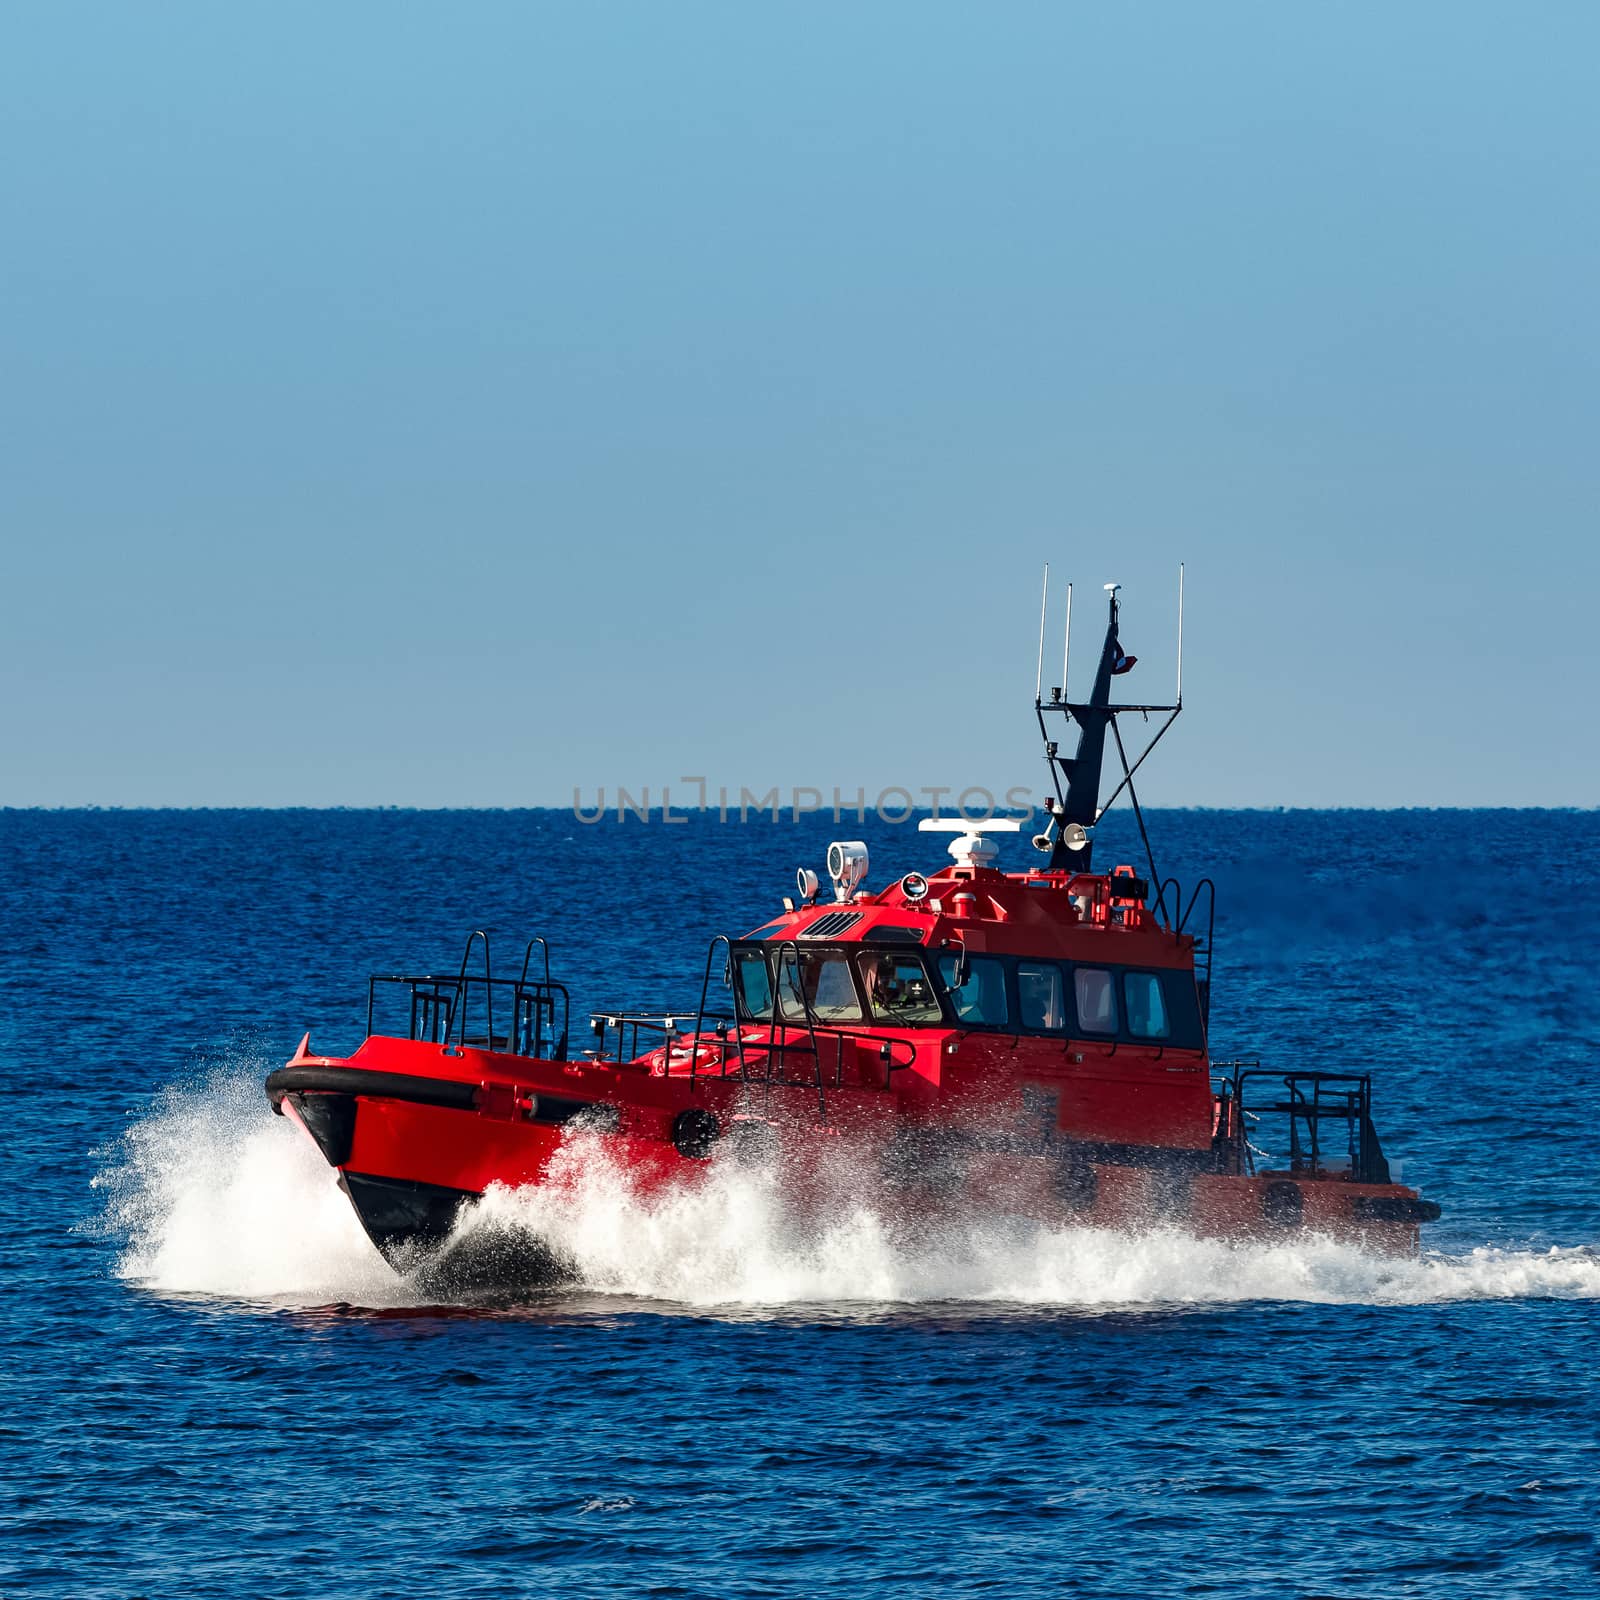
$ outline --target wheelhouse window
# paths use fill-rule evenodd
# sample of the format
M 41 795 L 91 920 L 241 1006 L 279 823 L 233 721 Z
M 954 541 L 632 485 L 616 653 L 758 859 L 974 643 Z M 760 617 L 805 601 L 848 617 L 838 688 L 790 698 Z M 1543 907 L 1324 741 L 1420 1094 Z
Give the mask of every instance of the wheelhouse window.
M 966 956 L 964 981 L 957 985 L 960 958 L 953 954 L 940 957 L 940 971 L 958 1022 L 976 1026 L 1001 1027 L 1009 1025 L 1009 1014 L 1004 963 L 995 957 Z
M 771 1018 L 772 992 L 770 969 L 765 954 L 755 951 L 741 951 L 733 958 L 740 1014 L 749 1019 Z
M 1112 971 L 1078 966 L 1073 975 L 1079 1029 L 1086 1033 L 1113 1035 L 1119 1030 L 1115 987 Z
M 1018 1000 L 1020 1025 L 1026 1030 L 1054 1032 L 1064 1030 L 1067 1024 L 1064 984 L 1060 968 L 1053 964 L 1019 962 L 1017 969 Z
M 857 969 L 875 1021 L 907 1027 L 939 1025 L 944 1019 L 937 995 L 921 959 L 911 953 L 864 950 L 855 956 Z
M 778 973 L 778 997 L 780 1014 L 785 1020 L 800 1022 L 810 1020 L 826 1023 L 864 1020 L 847 957 L 840 952 L 789 949 L 781 952 Z
M 1129 1033 L 1137 1039 L 1168 1039 L 1172 1031 L 1160 976 L 1155 973 L 1128 971 L 1123 976 L 1126 1023 Z
M 1205 1032 L 1194 975 L 1190 970 L 1167 969 L 1160 974 L 1169 1034 L 1163 1037 L 1175 1048 L 1202 1049 L 1205 1043 Z

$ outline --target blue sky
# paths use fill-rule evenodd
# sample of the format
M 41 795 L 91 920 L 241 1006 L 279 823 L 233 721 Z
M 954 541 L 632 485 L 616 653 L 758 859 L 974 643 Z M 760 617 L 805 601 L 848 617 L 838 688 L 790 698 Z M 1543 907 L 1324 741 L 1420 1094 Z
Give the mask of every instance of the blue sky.
M 1176 562 L 1189 563 L 1184 717 L 1152 764 L 1147 799 L 1162 804 L 1594 804 L 1600 404 L 1600 118 L 1593 86 L 1600 16 L 1591 6 L 918 5 L 10 6 L 0 20 L 0 541 L 0 804 L 562 804 L 603 784 L 1011 785 L 1040 779 L 1031 709 L 1039 565 L 1076 580 L 1084 669 L 1101 582 L 1121 580 L 1141 693 L 1168 687 Z

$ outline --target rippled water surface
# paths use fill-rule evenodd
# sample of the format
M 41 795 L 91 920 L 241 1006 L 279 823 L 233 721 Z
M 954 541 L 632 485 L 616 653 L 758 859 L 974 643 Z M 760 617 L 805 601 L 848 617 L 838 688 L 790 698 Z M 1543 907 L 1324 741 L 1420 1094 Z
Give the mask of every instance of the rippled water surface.
M 938 859 L 909 829 L 847 823 L 581 827 L 563 813 L 0 813 L 0 1027 L 8 1181 L 0 1450 L 0 1592 L 100 1596 L 664 1595 L 1549 1596 L 1600 1593 L 1594 1534 L 1600 1511 L 1600 1194 L 1594 1132 L 1600 816 L 1562 813 L 1169 813 L 1152 819 L 1164 871 L 1219 880 L 1215 1053 L 1373 1073 L 1384 1146 L 1446 1211 L 1418 1261 L 1382 1261 L 1315 1239 L 1268 1248 L 1029 1227 L 997 1213 L 917 1235 L 841 1192 L 822 1223 L 798 1224 L 760 1173 L 717 1173 L 696 1191 L 645 1203 L 595 1154 L 577 1149 L 563 1196 L 496 1195 L 500 1213 L 555 1235 L 585 1268 L 581 1289 L 467 1305 L 433 1305 L 375 1257 L 314 1150 L 268 1110 L 259 1082 L 305 1031 L 334 1053 L 360 1038 L 367 971 L 454 968 L 468 927 L 488 924 L 505 959 L 531 931 L 548 934 L 577 1004 L 693 1006 L 709 935 L 755 926 L 836 831 L 870 838 L 876 882 Z

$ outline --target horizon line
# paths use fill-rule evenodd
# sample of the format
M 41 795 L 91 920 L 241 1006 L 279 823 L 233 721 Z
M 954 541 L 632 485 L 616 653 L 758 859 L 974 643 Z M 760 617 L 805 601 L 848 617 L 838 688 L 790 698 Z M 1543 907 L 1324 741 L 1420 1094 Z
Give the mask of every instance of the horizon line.
M 542 805 L 424 805 L 385 803 L 311 805 L 299 804 L 151 804 L 75 803 L 51 805 L 0 805 L 0 815 L 127 814 L 192 814 L 257 812 L 277 813 L 480 814 L 552 813 L 569 815 L 583 826 L 651 826 L 632 813 L 620 818 L 609 808 L 597 818 L 579 818 L 570 806 Z M 1203 813 L 1245 813 L 1269 815 L 1303 812 L 1395 813 L 1434 812 L 1586 813 L 1600 811 L 1600 802 L 1585 804 L 1567 803 L 1507 805 L 1417 804 L 1385 806 L 1338 804 L 1143 805 L 1145 814 Z M 766 809 L 752 810 L 749 817 L 738 819 L 740 825 L 765 819 L 772 826 L 798 826 L 799 817 L 771 817 Z M 674 810 L 673 825 L 716 814 L 716 808 Z M 934 816 L 932 807 L 919 807 L 889 826 L 903 825 L 910 816 Z M 1019 808 L 999 808 L 991 815 L 997 819 L 1013 815 Z M 650 817 L 664 816 L 663 807 L 648 807 Z M 953 818 L 961 815 L 957 810 L 940 810 L 939 815 Z M 864 810 L 873 820 L 883 820 L 873 807 Z M 803 814 L 808 817 L 826 817 L 825 809 Z M 847 808 L 849 816 L 858 820 L 854 808 Z M 719 825 L 735 820 L 730 816 Z

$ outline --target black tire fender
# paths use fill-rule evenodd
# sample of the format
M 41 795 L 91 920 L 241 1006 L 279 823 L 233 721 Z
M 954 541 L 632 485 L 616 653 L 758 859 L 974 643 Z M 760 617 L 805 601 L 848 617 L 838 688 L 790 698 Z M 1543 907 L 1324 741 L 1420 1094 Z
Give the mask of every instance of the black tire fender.
M 1370 1221 L 1416 1224 L 1438 1221 L 1443 1211 L 1438 1203 L 1408 1196 L 1356 1196 L 1352 1202 L 1352 1212 L 1359 1219 Z
M 681 1112 L 675 1117 L 671 1126 L 672 1143 L 680 1155 L 689 1160 L 705 1160 L 709 1158 L 721 1135 L 721 1126 L 715 1114 L 705 1108 L 693 1107 Z

